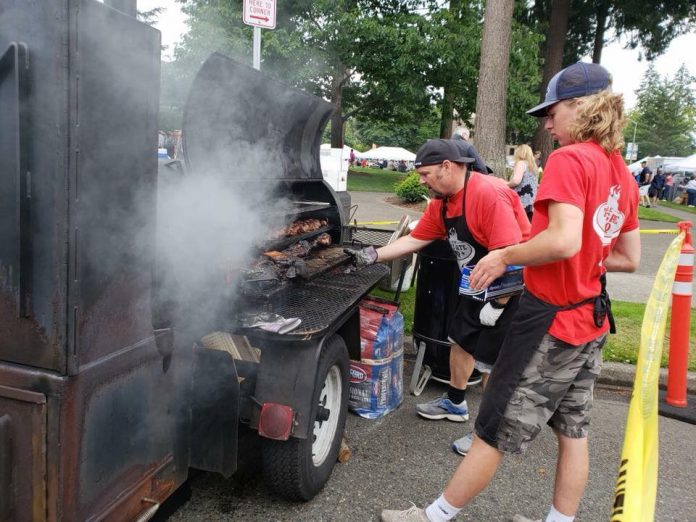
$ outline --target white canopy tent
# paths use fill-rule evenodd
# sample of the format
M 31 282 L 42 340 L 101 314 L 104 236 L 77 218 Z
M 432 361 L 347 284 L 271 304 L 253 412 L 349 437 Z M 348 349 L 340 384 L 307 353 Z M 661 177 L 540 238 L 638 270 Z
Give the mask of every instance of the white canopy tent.
M 637 161 L 628 165 L 627 167 L 632 174 L 637 174 L 642 169 L 641 162 L 645 161 L 653 171 L 660 166 L 664 170 L 670 170 L 674 171 L 676 169 L 671 169 L 670 166 L 677 162 L 681 161 L 688 158 L 676 157 L 663 157 L 659 155 L 651 156 L 644 157 Z
M 416 155 L 413 153 L 401 147 L 377 147 L 361 153 L 356 153 L 356 156 L 361 159 L 373 160 L 404 161 L 411 162 L 415 161 Z
M 666 171 L 677 172 L 696 172 L 696 153 L 685 158 L 670 158 L 670 161 L 665 161 L 662 168 Z

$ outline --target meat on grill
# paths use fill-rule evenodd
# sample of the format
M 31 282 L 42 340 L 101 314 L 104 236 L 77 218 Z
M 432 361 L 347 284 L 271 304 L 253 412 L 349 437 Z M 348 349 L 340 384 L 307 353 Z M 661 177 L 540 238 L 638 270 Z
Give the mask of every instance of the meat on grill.
M 271 239 L 276 239 L 284 237 L 290 237 L 307 233 L 313 232 L 327 226 L 329 221 L 325 219 L 309 218 L 307 219 L 302 219 L 294 221 L 293 223 L 276 230 L 271 233 Z
M 289 258 L 301 258 L 307 256 L 316 246 L 330 246 L 332 241 L 329 233 L 323 233 L 313 240 L 302 240 L 295 243 L 282 251 L 268 251 L 262 254 L 276 262 L 280 262 L 285 261 Z

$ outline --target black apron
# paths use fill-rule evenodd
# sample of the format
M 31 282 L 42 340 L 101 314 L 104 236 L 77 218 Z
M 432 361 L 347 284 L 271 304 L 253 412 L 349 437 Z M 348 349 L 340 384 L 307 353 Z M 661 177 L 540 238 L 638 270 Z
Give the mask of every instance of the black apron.
M 480 323 L 479 314 L 485 303 L 467 297 L 459 296 L 456 306 L 448 322 L 448 336 L 478 361 L 491 365 L 495 363 L 502 344 L 517 307 L 519 296 L 513 296 L 508 302 L 501 316 L 494 326 L 485 326 Z M 463 191 L 462 214 L 453 218 L 447 218 L 447 199 L 443 200 L 442 211 L 442 216 L 449 244 L 456 258 L 460 273 L 463 266 L 475 264 L 488 253 L 488 249 L 476 241 L 466 222 L 466 199 L 468 182 L 471 172 L 467 172 Z
M 476 241 L 470 231 L 466 222 L 466 196 L 468 183 L 470 176 L 469 170 L 466 174 L 462 197 L 462 214 L 453 218 L 447 218 L 447 207 L 448 199 L 444 199 L 442 204 L 441 213 L 447 235 L 447 239 L 457 260 L 460 271 L 465 266 L 470 265 L 474 265 L 482 258 L 488 254 L 488 250 Z
M 566 306 L 557 306 L 543 301 L 526 290 L 521 297 L 516 315 L 501 348 L 499 357 L 490 376 L 486 390 L 492 391 L 484 394 L 476 422 L 476 433 L 490 445 L 496 447 L 496 436 L 500 422 L 523 373 L 559 311 L 570 310 L 594 302 L 594 322 L 597 327 L 602 326 L 606 317 L 609 321 L 611 334 L 616 332 L 609 297 L 606 290 L 606 279 L 604 274 L 600 277 L 601 289 L 600 295 Z

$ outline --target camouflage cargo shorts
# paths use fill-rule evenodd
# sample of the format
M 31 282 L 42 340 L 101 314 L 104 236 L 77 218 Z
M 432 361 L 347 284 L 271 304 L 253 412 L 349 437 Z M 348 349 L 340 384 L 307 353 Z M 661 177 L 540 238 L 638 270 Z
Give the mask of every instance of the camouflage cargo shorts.
M 601 349 L 606 340 L 606 334 L 585 344 L 577 346 L 568 344 L 546 333 L 522 374 L 520 380 L 507 404 L 496 434 L 497 449 L 506 453 L 519 453 L 525 450 L 528 444 L 537 436 L 543 425 L 547 424 L 565 436 L 572 438 L 582 438 L 587 437 L 593 398 L 594 384 L 600 372 L 602 359 Z

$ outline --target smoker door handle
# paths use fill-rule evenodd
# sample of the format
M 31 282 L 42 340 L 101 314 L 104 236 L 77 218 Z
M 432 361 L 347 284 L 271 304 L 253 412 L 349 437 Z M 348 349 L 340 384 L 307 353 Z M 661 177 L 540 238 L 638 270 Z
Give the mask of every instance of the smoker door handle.
M 22 42 L 11 42 L 0 58 L 0 83 L 13 81 L 16 92 L 16 106 L 3 108 L 4 118 L 15 118 L 16 134 L 15 172 L 7 174 L 16 176 L 17 190 L 17 229 L 19 259 L 16 283 L 17 295 L 17 317 L 27 317 L 30 312 L 29 307 L 31 287 L 31 234 L 30 229 L 31 173 L 28 167 L 28 74 L 29 66 L 27 45 Z

